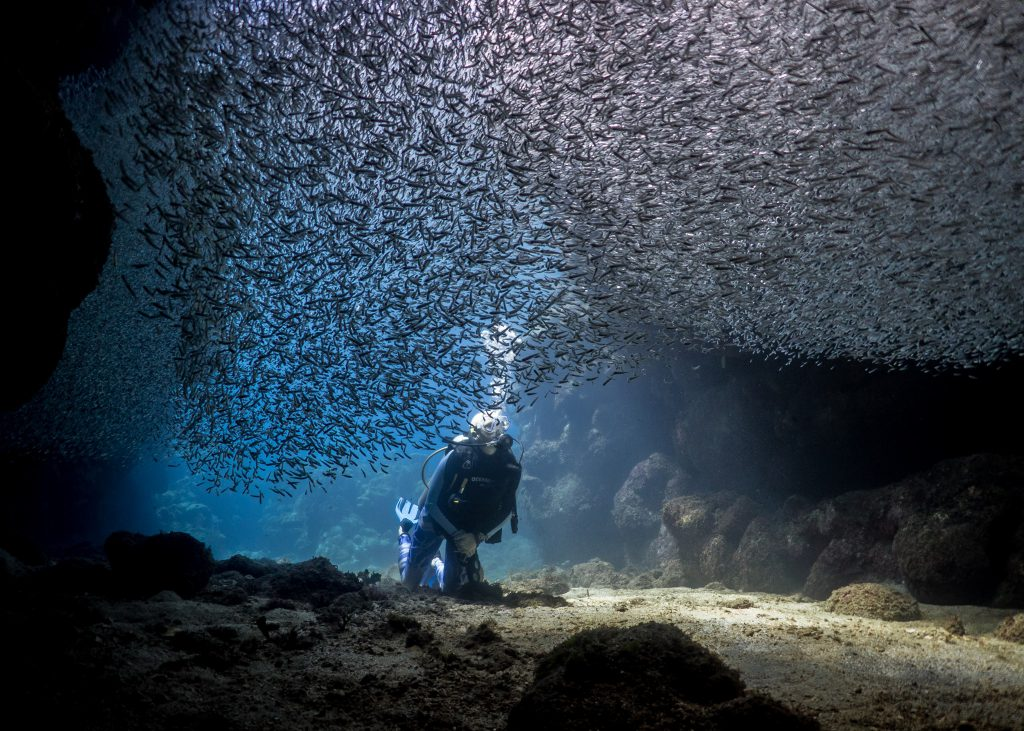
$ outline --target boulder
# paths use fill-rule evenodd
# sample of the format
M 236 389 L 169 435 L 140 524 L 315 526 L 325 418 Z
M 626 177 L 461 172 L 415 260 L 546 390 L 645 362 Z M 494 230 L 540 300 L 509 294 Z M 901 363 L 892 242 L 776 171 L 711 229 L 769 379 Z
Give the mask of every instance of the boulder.
M 589 561 L 574 565 L 569 571 L 568 580 L 571 587 L 620 588 L 625 587 L 629 582 L 628 577 L 617 571 L 611 563 L 596 558 Z
M 830 612 L 891 621 L 907 621 L 921 619 L 921 614 L 917 601 L 905 593 L 885 585 L 874 583 L 858 583 L 836 589 L 824 603 L 824 608 Z
M 17 558 L 0 547 L 0 587 L 4 587 L 25 576 L 28 572 L 27 567 Z
M 979 542 L 978 527 L 969 523 L 947 523 L 941 516 L 913 516 L 901 526 L 894 545 L 901 575 L 913 595 L 926 603 L 939 604 L 987 604 L 993 597 L 998 582 L 994 567 L 983 545 Z
M 1022 521 L 1015 532 L 1008 551 L 1005 570 L 1002 580 L 997 588 L 993 605 L 999 607 L 1024 609 L 1024 521 Z
M 819 536 L 824 548 L 812 564 L 803 588 L 803 594 L 816 599 L 824 599 L 835 589 L 851 583 L 893 581 L 900 579 L 892 547 L 892 543 L 902 515 L 908 508 L 898 485 L 877 489 L 852 491 L 822 502 L 811 511 L 808 517 L 810 528 Z
M 534 681 L 508 715 L 508 730 L 543 728 L 576 729 L 704 729 L 763 728 L 818 729 L 816 721 L 797 715 L 767 697 L 748 695 L 737 672 L 725 665 L 722 660 L 673 625 L 650 622 L 626 628 L 600 627 L 577 633 L 554 648 L 537 666 Z
M 803 585 L 810 570 L 821 549 L 814 533 L 809 529 L 806 521 L 793 514 L 793 508 L 783 508 L 769 515 L 756 517 L 748 526 L 734 554 L 731 581 L 725 582 L 743 591 L 764 591 L 778 593 L 787 593 L 798 591 Z
M 1024 614 L 1015 614 L 1003 620 L 994 632 L 994 636 L 1000 639 L 1020 644 L 1024 644 Z
M 215 562 L 215 573 L 228 572 L 236 572 L 244 576 L 259 577 L 278 570 L 280 564 L 270 559 L 254 559 L 240 554 L 236 554 L 227 559 Z
M 892 542 L 874 540 L 860 531 L 850 535 L 833 538 L 815 559 L 804 583 L 802 593 L 813 599 L 824 599 L 835 589 L 850 583 L 867 581 L 876 582 L 895 580 L 899 575 L 892 549 Z
M 306 602 L 317 608 L 329 606 L 340 594 L 358 591 L 363 587 L 357 574 L 339 571 L 329 560 L 323 557 L 318 557 L 295 564 L 280 564 L 276 571 L 266 574 L 260 579 L 261 593 L 277 599 L 292 600 Z
M 662 520 L 662 508 L 666 501 L 683 493 L 685 474 L 670 458 L 661 453 L 655 453 L 634 466 L 613 499 L 612 517 L 624 544 L 627 560 L 630 564 L 643 565 L 651 543 L 658 535 Z
M 974 455 L 964 458 L 944 461 L 904 482 L 909 514 L 902 520 L 894 539 L 894 553 L 902 580 L 919 601 L 936 604 L 990 604 L 1005 581 L 1006 601 L 1011 601 L 1021 579 L 1007 574 L 1016 556 L 1014 542 L 1021 525 L 1024 500 L 1020 487 L 1024 482 L 1024 458 L 992 455 Z
M 559 595 L 567 592 L 571 589 L 569 571 L 553 566 L 545 566 L 538 570 L 527 572 L 514 572 L 510 574 L 507 581 L 503 582 L 503 588 L 509 591 L 518 592 L 540 592 L 553 595 Z
M 110 534 L 103 545 L 113 574 L 113 580 L 117 591 L 132 598 L 148 598 L 163 590 L 169 590 L 186 599 L 196 596 L 207 584 L 214 570 L 214 562 L 210 548 L 187 533 L 175 532 L 162 533 L 150 536 L 122 531 Z
M 732 572 L 734 553 L 749 524 L 759 511 L 759 506 L 747 496 L 726 491 L 700 495 L 686 495 L 667 501 L 663 507 L 662 518 L 665 528 L 675 541 L 682 569 L 691 585 L 702 585 L 712 580 L 722 580 Z
M 608 544 L 607 535 L 613 529 L 607 516 L 607 506 L 595 492 L 594 487 L 575 471 L 564 471 L 552 480 L 542 480 L 530 475 L 525 475 L 518 492 L 518 505 L 522 524 L 530 526 L 531 536 L 536 538 L 545 554 L 569 560 L 581 560 L 593 555 L 599 543 Z
M 236 571 L 221 571 L 212 576 L 206 588 L 201 592 L 200 597 L 204 601 L 229 606 L 236 606 L 245 603 L 257 590 L 258 585 L 257 581 Z
M 57 595 L 87 595 L 106 596 L 115 593 L 116 587 L 110 565 L 105 561 L 82 557 L 69 557 L 55 561 L 49 565 L 34 569 L 27 583 L 36 591 Z

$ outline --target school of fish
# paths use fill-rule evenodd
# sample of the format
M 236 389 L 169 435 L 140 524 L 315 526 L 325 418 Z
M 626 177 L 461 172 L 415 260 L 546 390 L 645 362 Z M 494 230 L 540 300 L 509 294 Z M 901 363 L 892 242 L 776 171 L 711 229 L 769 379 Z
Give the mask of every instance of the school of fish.
M 843 358 L 883 367 L 968 368 L 1020 356 L 1024 346 L 1024 10 L 1019 0 L 820 0 L 464 0 L 241 1 L 160 3 L 140 24 L 115 67 L 69 83 L 64 103 L 109 183 L 129 252 L 116 255 L 105 273 L 147 325 L 171 333 L 175 397 L 173 435 L 188 464 L 217 490 L 295 492 L 383 465 L 463 428 L 468 412 L 489 405 L 526 409 L 540 396 L 588 379 L 635 378 L 646 362 L 676 347 L 723 348 L 810 361 Z

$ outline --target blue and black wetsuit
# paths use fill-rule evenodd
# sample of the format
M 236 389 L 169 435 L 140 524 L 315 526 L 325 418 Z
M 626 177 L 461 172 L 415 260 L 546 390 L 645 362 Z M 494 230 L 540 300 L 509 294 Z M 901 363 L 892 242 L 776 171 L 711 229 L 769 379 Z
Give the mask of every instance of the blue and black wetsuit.
M 490 456 L 481 447 L 455 444 L 444 457 L 431 478 L 422 510 L 406 544 L 400 547 L 400 565 L 403 581 L 407 586 L 414 587 L 421 584 L 442 541 L 446 541 L 442 590 L 446 594 L 455 593 L 465 581 L 479 580 L 481 572 L 477 555 L 467 556 L 459 551 L 455 537 L 463 533 L 472 534 L 478 542 L 496 539 L 505 521 L 513 518 L 512 530 L 516 530 L 516 493 L 521 477 L 521 467 L 509 447 L 511 440 L 502 440 Z

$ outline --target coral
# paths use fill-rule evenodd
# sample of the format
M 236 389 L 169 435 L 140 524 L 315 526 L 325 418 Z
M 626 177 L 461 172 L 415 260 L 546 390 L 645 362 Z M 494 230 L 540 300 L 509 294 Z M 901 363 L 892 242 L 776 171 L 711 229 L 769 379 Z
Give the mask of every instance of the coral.
M 884 585 L 873 583 L 858 583 L 836 589 L 824 603 L 825 608 L 832 612 L 890 621 L 907 621 L 921 619 L 921 614 L 917 602 L 910 596 Z

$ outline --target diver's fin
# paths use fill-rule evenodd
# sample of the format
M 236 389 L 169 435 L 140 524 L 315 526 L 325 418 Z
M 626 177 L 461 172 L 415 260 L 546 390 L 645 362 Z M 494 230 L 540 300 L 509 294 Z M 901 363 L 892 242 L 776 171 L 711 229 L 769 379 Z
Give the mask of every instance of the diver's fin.
M 419 516 L 420 508 L 416 503 L 409 501 L 404 498 L 399 498 L 395 508 L 396 515 L 400 524 L 405 520 L 415 522 Z

